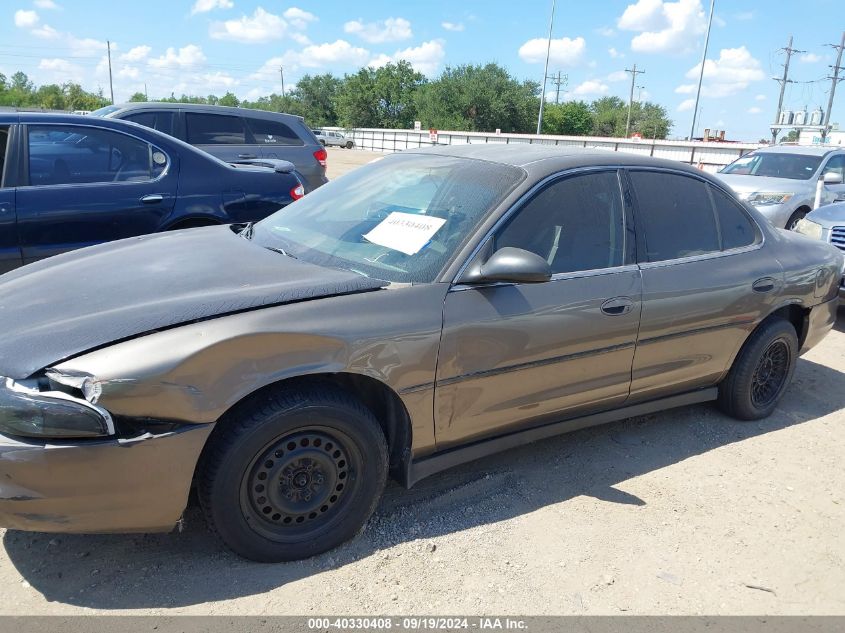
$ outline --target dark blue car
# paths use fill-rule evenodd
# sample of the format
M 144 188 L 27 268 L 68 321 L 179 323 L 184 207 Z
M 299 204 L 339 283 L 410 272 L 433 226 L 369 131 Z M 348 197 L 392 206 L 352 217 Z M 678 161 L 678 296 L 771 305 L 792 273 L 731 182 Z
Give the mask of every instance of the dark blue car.
M 0 273 L 59 253 L 99 243 L 161 231 L 217 224 L 240 223 L 261 219 L 303 195 L 301 177 L 290 162 L 266 159 L 229 164 L 178 140 L 142 126 L 124 121 L 81 116 L 22 113 L 0 115 Z

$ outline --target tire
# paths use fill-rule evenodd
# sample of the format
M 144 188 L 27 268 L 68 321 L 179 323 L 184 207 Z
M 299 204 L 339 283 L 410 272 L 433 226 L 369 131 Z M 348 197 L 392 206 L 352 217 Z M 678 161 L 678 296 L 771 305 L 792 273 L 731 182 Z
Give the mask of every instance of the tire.
M 795 211 L 790 217 L 786 224 L 785 229 L 788 230 L 794 230 L 797 223 L 807 215 L 808 211 L 802 208 Z
M 742 348 L 727 376 L 719 386 L 718 405 L 725 413 L 739 420 L 758 420 L 769 416 L 777 406 L 792 378 L 799 351 L 799 343 L 794 326 L 783 318 L 773 317 L 763 322 L 751 335 Z
M 326 147 L 326 141 L 321 139 L 320 142 L 323 147 Z
M 347 141 L 345 145 L 346 148 L 348 149 L 352 149 L 354 145 L 355 144 L 351 141 Z
M 344 392 L 329 386 L 316 385 L 297 389 L 280 389 L 246 403 L 219 422 L 204 452 L 198 479 L 199 500 L 208 525 L 226 546 L 239 555 L 260 562 L 281 562 L 307 558 L 334 548 L 358 534 L 374 510 L 384 488 L 388 465 L 386 441 L 378 422 L 370 410 Z

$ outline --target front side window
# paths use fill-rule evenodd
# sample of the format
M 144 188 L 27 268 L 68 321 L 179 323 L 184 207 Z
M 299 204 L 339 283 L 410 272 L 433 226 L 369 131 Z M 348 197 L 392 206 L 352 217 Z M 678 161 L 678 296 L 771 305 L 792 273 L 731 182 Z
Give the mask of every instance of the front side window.
M 248 118 L 248 124 L 256 143 L 263 145 L 303 145 L 304 143 L 293 130 L 292 128 L 283 122 L 258 118 Z
M 720 251 L 719 234 L 706 184 L 702 181 L 692 177 L 662 172 L 640 171 L 631 171 L 630 176 L 635 194 L 640 222 L 644 232 L 645 256 L 640 259 L 651 262 L 670 260 Z
M 47 185 L 139 181 L 149 181 L 160 175 L 166 165 L 166 157 L 161 151 L 138 139 L 116 131 L 82 126 L 46 125 L 28 125 L 27 130 L 29 181 L 31 185 Z
M 824 174 L 831 173 L 837 174 L 845 183 L 845 153 L 831 157 L 825 166 L 824 170 Z
M 482 161 L 444 156 L 400 153 L 392 155 L 357 169 L 343 178 L 319 188 L 255 225 L 250 239 L 267 248 L 281 249 L 285 253 L 314 264 L 345 269 L 392 282 L 432 282 L 451 259 L 472 236 L 480 223 L 525 176 L 525 172 L 519 168 Z
M 821 157 L 814 155 L 780 152 L 769 152 L 761 151 L 746 154 L 721 170 L 722 174 L 744 175 L 801 180 L 808 180 L 815 174 L 821 162 Z
M 618 176 L 615 171 L 574 176 L 552 183 L 530 200 L 494 237 L 494 250 L 506 247 L 516 247 L 535 253 L 547 261 L 553 273 L 560 273 L 608 268 L 623 265 L 625 246 L 624 210 Z
M 243 118 L 236 116 L 187 112 L 186 117 L 186 135 L 188 143 L 194 145 L 210 145 L 247 144 L 247 134 Z

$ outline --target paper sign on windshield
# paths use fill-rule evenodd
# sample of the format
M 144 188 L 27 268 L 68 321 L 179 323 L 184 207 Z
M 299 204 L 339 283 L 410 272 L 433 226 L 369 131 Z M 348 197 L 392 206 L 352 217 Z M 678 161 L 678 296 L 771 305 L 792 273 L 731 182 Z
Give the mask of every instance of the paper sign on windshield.
M 363 237 L 373 243 L 393 249 L 409 255 L 413 255 L 423 248 L 446 221 L 442 218 L 398 212 L 392 212 L 389 216 Z

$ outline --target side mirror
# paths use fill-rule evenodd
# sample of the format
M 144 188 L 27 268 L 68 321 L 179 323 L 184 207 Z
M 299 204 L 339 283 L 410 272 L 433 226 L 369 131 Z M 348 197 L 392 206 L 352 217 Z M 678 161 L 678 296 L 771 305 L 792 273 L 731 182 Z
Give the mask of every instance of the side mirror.
M 835 185 L 842 184 L 843 180 L 842 175 L 836 172 L 830 171 L 823 174 L 823 181 L 825 185 Z
M 467 270 L 459 282 L 473 284 L 497 282 L 526 283 L 537 283 L 549 281 L 552 274 L 549 264 L 541 257 L 527 250 L 511 247 L 504 247 L 495 252 L 482 266 L 474 266 Z

